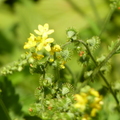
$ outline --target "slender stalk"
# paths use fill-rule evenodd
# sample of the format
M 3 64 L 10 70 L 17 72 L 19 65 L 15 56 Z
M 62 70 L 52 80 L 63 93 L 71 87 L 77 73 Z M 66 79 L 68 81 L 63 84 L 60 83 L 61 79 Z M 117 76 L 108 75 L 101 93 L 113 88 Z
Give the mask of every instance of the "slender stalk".
M 76 78 L 75 77 L 73 73 L 69 67 L 67 66 L 69 65 L 65 65 L 65 69 L 66 67 L 69 73 L 70 73 L 73 80 L 73 82 L 74 82 Z
M 104 81 L 108 87 L 116 102 L 119 107 L 119 100 L 118 100 L 116 95 L 110 85 L 107 80 L 103 75 L 101 71 L 99 71 L 99 73 Z
M 108 14 L 102 27 L 102 29 L 99 35 L 99 38 L 105 30 L 107 25 L 109 22 L 114 11 L 114 9 L 111 9 L 111 10 Z
M 7 109 L 4 104 L 1 98 L 0 99 L 0 105 L 2 108 L 6 116 L 7 120 L 11 120 L 11 119 L 8 113 Z
M 63 45 L 60 47 L 63 48 L 69 44 L 71 44 L 71 41 L 70 41 L 68 42 L 67 42 Z
M 119 99 L 118 101 L 117 97 L 109 83 L 100 70 L 98 72 L 99 74 L 102 78 L 108 87 L 116 102 L 119 107 Z M 89 55 L 97 67 L 98 67 L 97 63 L 92 54 L 91 53 L 90 49 L 89 48 L 85 42 L 81 40 L 75 40 L 75 42 L 79 42 L 83 44 L 86 48 L 88 52 Z
M 89 0 L 89 2 L 93 10 L 95 16 L 97 20 L 99 27 L 101 24 L 101 19 L 98 12 L 97 8 L 95 4 L 95 1 L 93 0 Z
M 97 62 L 96 61 L 92 55 L 90 50 L 86 43 L 84 41 L 80 40 L 76 40 L 76 42 L 80 42 L 81 43 L 85 46 L 87 50 L 89 55 L 97 67 Z
M 101 61 L 101 63 L 93 72 L 93 77 L 97 74 L 101 67 L 105 65 L 108 61 L 115 53 L 120 45 L 120 39 L 113 49 L 108 55 L 102 63 Z
M 54 66 L 54 70 L 55 82 L 58 81 L 59 81 L 60 77 L 60 75 L 59 70 L 57 66 Z M 56 53 L 54 53 L 54 60 L 56 60 Z

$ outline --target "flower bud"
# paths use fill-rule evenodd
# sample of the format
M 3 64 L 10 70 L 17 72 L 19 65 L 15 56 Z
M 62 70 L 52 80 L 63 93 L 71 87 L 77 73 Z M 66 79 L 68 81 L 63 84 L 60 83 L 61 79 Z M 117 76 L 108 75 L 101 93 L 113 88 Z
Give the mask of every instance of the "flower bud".
M 34 63 L 34 61 L 35 61 L 33 57 L 31 57 L 28 59 L 28 63 Z
M 67 34 L 67 38 L 74 40 L 78 39 L 77 38 L 77 32 L 73 29 L 68 29 L 66 33 Z
M 23 60 L 22 63 L 22 65 L 26 65 L 27 64 L 27 60 Z
M 26 58 L 26 54 L 21 54 L 21 58 L 24 59 Z
M 23 67 L 22 66 L 18 66 L 18 69 L 17 69 L 19 72 L 22 71 Z

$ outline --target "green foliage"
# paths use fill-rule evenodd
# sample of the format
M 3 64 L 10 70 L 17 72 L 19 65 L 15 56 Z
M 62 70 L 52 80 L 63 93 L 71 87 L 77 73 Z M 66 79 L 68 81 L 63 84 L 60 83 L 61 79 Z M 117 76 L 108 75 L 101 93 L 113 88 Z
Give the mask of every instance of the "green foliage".
M 10 80 L 9 81 L 7 77 L 3 77 L 0 81 L 0 87 L 1 91 L 0 98 L 1 103 L 0 108 L 1 113 L 0 111 L 1 120 L 2 119 L 9 119 L 7 118 L 8 116 L 7 117 L 6 113 L 8 110 L 12 119 L 16 117 L 16 118 L 21 116 L 23 113 L 21 110 L 22 107 L 20 103 L 19 102 L 19 95 L 15 93 L 15 89 Z M 5 107 L 8 109 L 3 108 Z
M 119 74 L 120 70 L 119 66 L 120 38 L 116 39 L 119 34 L 119 20 L 120 0 L 100 1 L 89 1 L 90 5 L 85 4 L 89 2 L 67 0 L 65 1 L 59 1 L 51 0 L 47 1 L 41 0 L 32 0 L 28 1 L 20 0 L 13 1 L 8 0 L 0 2 L 1 7 L 0 12 L 1 19 L 0 22 L 1 27 L 0 30 L 0 46 L 1 52 L 0 59 L 1 57 L 0 65 L 2 66 L 0 70 L 1 74 L 0 85 L 0 118 L 4 120 L 16 119 L 21 120 L 25 119 L 28 120 L 97 120 L 113 120 L 111 119 L 119 120 L 120 118 L 119 114 L 120 110 L 120 91 Z M 51 35 L 54 31 L 53 29 L 49 29 L 49 24 L 39 25 L 44 22 L 46 21 L 52 25 L 55 30 L 55 35 Z M 75 26 L 80 30 L 75 30 L 73 27 L 66 30 L 66 37 L 64 29 L 69 26 Z M 23 43 L 28 36 L 30 32 L 30 36 L 23 47 Z M 101 21 L 106 13 L 108 11 L 105 21 Z M 38 23 L 38 30 L 34 30 L 34 33 L 32 32 L 35 28 Z M 66 10 L 70 10 L 70 18 L 66 11 Z M 9 16 L 16 16 L 8 20 Z M 89 13 L 90 9 L 89 5 L 93 11 Z M 6 65 L 7 62 L 15 61 Z M 14 61 L 18 56 L 19 60 Z M 55 44 L 57 39 L 59 44 Z M 34 88 L 36 93 L 33 95 Z M 22 72 L 17 75 L 16 72 Z M 81 4 L 84 6 L 82 10 Z M 35 1 L 39 4 L 34 4 Z M 21 48 L 27 49 L 26 51 Z M 3 20 L 5 16 L 6 20 Z M 83 21 L 81 17 L 84 17 Z M 110 8 L 106 7 L 110 6 Z
M 41 118 L 42 119 L 61 119 L 59 118 L 69 119 L 74 116 L 73 112 L 72 114 L 70 109 L 69 111 L 72 102 L 71 97 L 73 100 L 73 88 L 70 84 L 66 83 L 62 84 L 63 83 L 54 83 L 52 78 L 48 77 L 47 77 L 43 79 L 41 77 L 40 82 L 40 86 L 36 88 L 35 93 L 36 99 L 36 103 L 33 104 L 29 110 L 31 115 L 35 115 Z
M 77 38 L 77 32 L 72 28 L 68 29 L 66 32 L 68 40 L 69 38 L 72 42 L 72 40 L 76 40 Z

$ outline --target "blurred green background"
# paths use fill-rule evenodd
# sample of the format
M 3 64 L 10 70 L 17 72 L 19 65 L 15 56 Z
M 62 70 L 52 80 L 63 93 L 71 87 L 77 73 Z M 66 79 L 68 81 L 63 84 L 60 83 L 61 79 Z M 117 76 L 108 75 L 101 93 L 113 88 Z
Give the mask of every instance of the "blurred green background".
M 76 29 L 79 33 L 79 37 L 86 40 L 94 36 L 99 36 L 105 20 L 108 15 L 110 11 L 110 5 L 109 7 L 110 1 L 108 0 L 83 0 L 85 1 L 79 0 L 0 0 L 0 69 L 5 65 L 17 60 L 24 51 L 23 46 L 29 36 L 29 34 L 34 32 L 34 29 L 37 29 L 38 24 L 44 25 L 42 24 L 48 23 L 51 28 L 55 30 L 54 34 L 52 35 L 57 43 L 62 44 L 67 41 L 66 32 L 67 29 L 72 27 Z M 15 90 L 20 96 L 20 102 L 23 106 L 22 111 L 27 113 L 29 106 L 34 100 L 33 94 L 35 89 L 38 85 L 38 80 L 39 76 L 35 75 L 29 75 L 29 68 L 26 67 L 22 72 L 7 76 L 12 82 L 13 86 L 15 86 Z M 104 31 L 100 36 L 102 43 L 101 47 L 97 53 L 106 53 L 107 47 L 112 41 L 116 40 L 119 35 L 120 21 L 119 23 L 120 17 L 120 11 L 118 8 L 112 16 L 109 23 Z M 115 57 L 113 61 L 114 70 L 112 73 L 115 79 L 119 79 L 120 68 L 119 57 Z M 78 68 L 71 65 L 72 71 L 77 72 Z M 2 77 L 1 80 L 2 82 Z

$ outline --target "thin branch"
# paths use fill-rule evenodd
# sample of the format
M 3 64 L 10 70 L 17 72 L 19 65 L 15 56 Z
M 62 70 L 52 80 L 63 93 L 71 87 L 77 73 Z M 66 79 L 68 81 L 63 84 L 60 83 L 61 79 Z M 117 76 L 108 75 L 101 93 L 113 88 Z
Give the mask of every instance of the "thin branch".
M 99 72 L 101 67 L 105 65 L 108 61 L 115 53 L 120 45 L 120 39 L 113 49 L 108 55 L 102 63 L 101 61 L 101 63 L 93 72 L 93 77 Z
M 103 25 L 100 33 L 99 36 L 100 37 L 105 30 L 107 25 L 108 25 L 109 22 L 111 18 L 114 11 L 114 9 L 110 9 L 112 10 L 108 12 L 110 13 L 108 13 L 104 23 Z
M 117 97 L 109 83 L 100 70 L 98 72 L 99 74 L 102 78 L 108 87 L 116 102 L 119 107 L 119 99 L 118 101 Z M 91 53 L 91 52 L 88 46 L 84 41 L 80 40 L 76 40 L 73 42 L 79 42 L 83 44 L 86 48 L 88 52 L 89 55 L 97 67 L 98 67 L 97 63 L 92 54 Z
M 101 20 L 100 16 L 98 12 L 98 10 L 95 4 L 95 1 L 93 0 L 89 0 L 89 2 L 93 10 L 95 16 L 97 20 L 99 27 L 101 24 Z
M 63 48 L 69 44 L 71 44 L 71 41 L 70 41 L 68 42 L 67 42 L 63 45 L 60 47 Z

